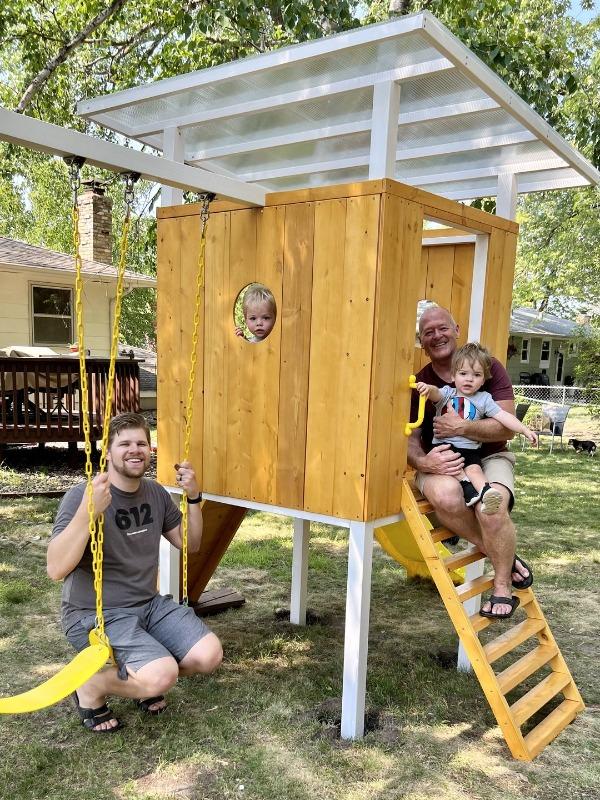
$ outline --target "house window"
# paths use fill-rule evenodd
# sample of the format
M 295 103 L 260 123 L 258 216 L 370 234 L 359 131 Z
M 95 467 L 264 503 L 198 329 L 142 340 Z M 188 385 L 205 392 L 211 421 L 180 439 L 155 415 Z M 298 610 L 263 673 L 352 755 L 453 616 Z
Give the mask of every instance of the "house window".
M 73 319 L 72 315 L 73 305 L 72 289 L 53 286 L 39 286 L 33 285 L 32 293 L 33 345 L 67 345 L 73 340 Z
M 575 342 L 570 342 L 569 345 L 568 350 L 568 354 L 571 356 L 577 353 L 577 346 Z
M 546 368 L 549 366 L 551 350 L 551 340 L 542 340 L 541 344 L 540 359 L 540 368 Z
M 529 363 L 530 345 L 530 339 L 523 339 L 521 345 L 521 363 Z

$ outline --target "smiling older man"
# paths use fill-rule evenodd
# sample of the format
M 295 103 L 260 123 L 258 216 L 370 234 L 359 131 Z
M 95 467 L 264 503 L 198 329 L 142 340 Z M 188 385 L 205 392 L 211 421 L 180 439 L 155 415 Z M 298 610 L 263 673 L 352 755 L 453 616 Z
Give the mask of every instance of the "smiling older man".
M 511 588 L 526 588 L 534 581 L 531 569 L 523 560 L 515 556 L 516 533 L 509 514 L 514 502 L 514 455 L 506 449 L 506 439 L 514 435 L 491 417 L 475 421 L 462 418 L 452 410 L 436 418 L 432 405 L 428 402 L 423 427 L 414 431 L 409 440 L 408 461 L 417 471 L 417 485 L 434 507 L 440 523 L 477 546 L 491 560 L 495 573 L 492 595 L 482 606 L 482 611 L 493 618 L 508 618 L 515 608 Z M 418 373 L 417 380 L 437 386 L 453 385 L 451 369 L 452 357 L 457 347 L 459 328 L 448 310 L 438 306 L 430 306 L 423 313 L 419 322 L 420 341 L 431 362 Z M 462 469 L 464 459 L 447 444 L 432 446 L 433 434 L 440 438 L 459 436 L 482 442 L 481 455 L 485 477 L 503 496 L 498 514 L 486 515 L 478 504 L 474 509 L 466 507 L 462 489 L 456 477 Z M 514 398 L 511 381 L 506 371 L 497 359 L 493 359 L 491 376 L 481 389 L 488 392 L 502 409 L 514 415 Z
M 83 726 L 94 733 L 112 733 L 121 726 L 106 704 L 107 694 L 135 699 L 142 710 L 153 715 L 165 709 L 164 693 L 175 684 L 179 676 L 213 672 L 222 660 L 222 649 L 218 639 L 190 607 L 180 605 L 155 591 L 161 535 L 181 550 L 182 545 L 181 514 L 166 490 L 155 481 L 143 478 L 151 458 L 150 433 L 142 415 L 131 413 L 116 416 L 110 421 L 106 473 L 97 475 L 92 483 L 95 518 L 104 513 L 103 607 L 105 627 L 117 664 L 98 673 L 76 691 L 74 698 Z M 87 646 L 89 633 L 95 624 L 95 597 L 88 520 L 86 484 L 82 483 L 68 491 L 59 507 L 47 553 L 47 572 L 53 580 L 64 579 L 62 598 L 62 627 L 70 643 L 79 651 Z M 177 483 L 185 492 L 189 506 L 189 526 L 188 549 L 193 552 L 199 548 L 202 534 L 201 495 L 192 466 L 185 462 L 177 466 Z

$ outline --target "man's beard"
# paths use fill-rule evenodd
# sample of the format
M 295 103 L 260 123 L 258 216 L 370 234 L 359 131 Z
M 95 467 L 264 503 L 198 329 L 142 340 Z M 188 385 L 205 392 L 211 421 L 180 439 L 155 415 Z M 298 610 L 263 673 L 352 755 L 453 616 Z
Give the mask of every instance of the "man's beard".
M 149 460 L 144 459 L 142 462 L 134 467 L 130 467 L 128 461 L 123 461 L 123 463 L 118 465 L 113 461 L 112 464 L 114 470 L 121 475 L 128 478 L 138 478 L 142 477 L 149 466 Z

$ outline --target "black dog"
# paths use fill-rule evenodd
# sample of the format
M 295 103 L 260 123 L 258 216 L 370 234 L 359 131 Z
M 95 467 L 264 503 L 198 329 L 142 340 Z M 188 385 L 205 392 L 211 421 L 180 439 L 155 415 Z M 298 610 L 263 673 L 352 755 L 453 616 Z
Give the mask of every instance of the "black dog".
M 589 440 L 580 440 L 572 438 L 568 440 L 568 445 L 572 445 L 577 453 L 582 452 L 587 452 L 590 456 L 594 456 L 597 446 L 593 441 Z

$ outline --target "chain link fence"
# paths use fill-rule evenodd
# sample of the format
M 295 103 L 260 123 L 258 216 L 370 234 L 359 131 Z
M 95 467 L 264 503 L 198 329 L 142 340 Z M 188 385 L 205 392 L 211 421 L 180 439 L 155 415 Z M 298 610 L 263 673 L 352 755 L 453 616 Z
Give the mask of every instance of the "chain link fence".
M 588 388 L 569 386 L 555 386 L 522 384 L 513 386 L 516 398 L 538 404 L 545 405 L 580 406 L 600 406 L 600 388 Z

